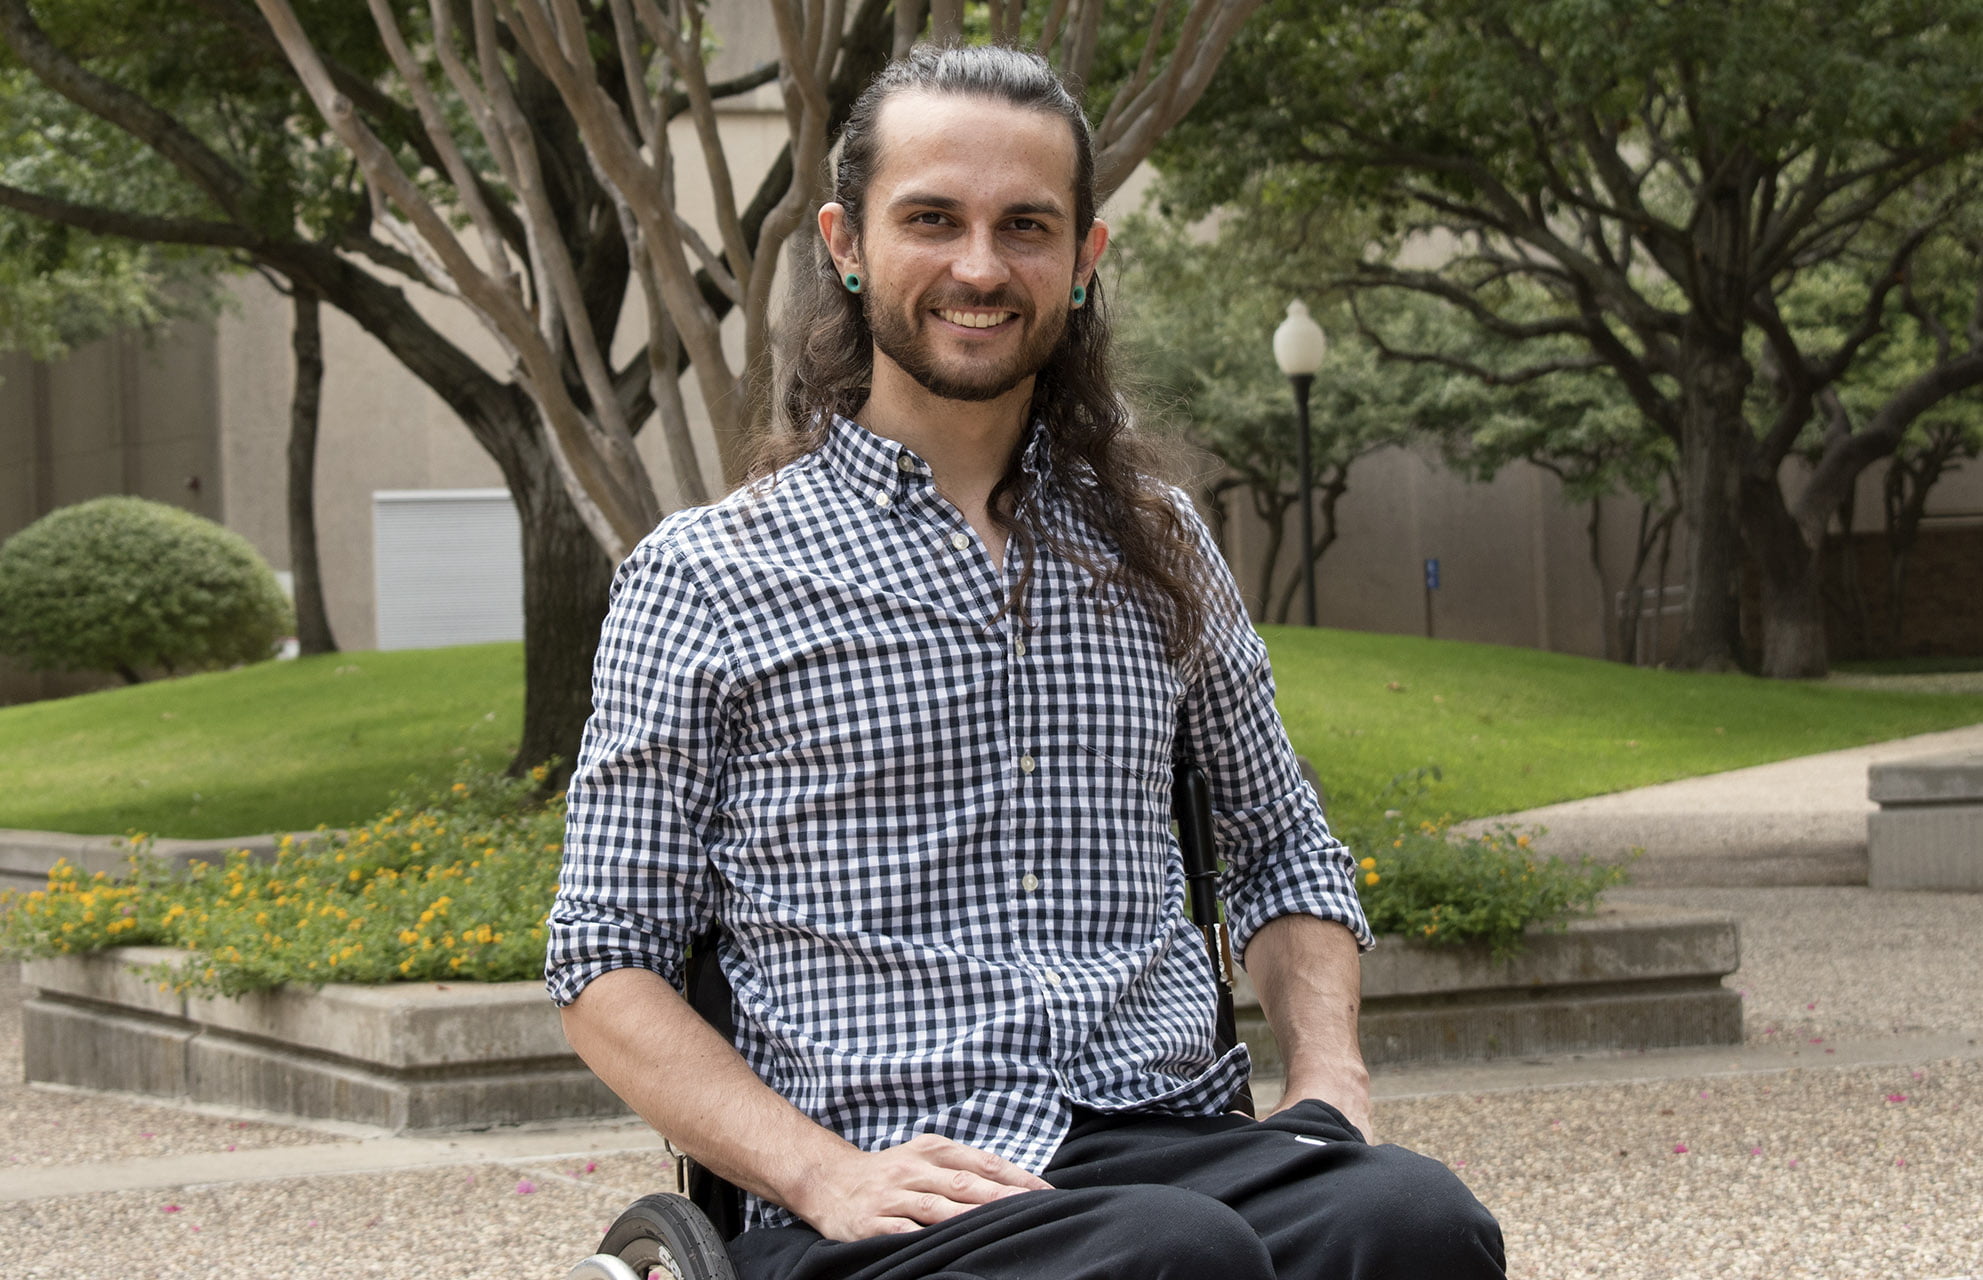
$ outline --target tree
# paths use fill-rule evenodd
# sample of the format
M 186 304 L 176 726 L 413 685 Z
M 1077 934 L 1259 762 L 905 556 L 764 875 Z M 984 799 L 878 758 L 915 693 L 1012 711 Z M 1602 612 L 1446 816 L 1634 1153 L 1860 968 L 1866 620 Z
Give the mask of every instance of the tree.
M 1282 210 L 1255 198 L 1225 210 L 1216 238 L 1207 240 L 1185 218 L 1138 216 L 1126 221 L 1113 242 L 1127 300 L 1124 336 L 1156 419 L 1220 461 L 1225 469 L 1205 487 L 1215 511 L 1233 489 L 1244 493 L 1267 534 L 1255 589 L 1262 619 L 1285 623 L 1299 587 L 1303 564 L 1297 535 L 1290 547 L 1289 515 L 1299 511 L 1300 493 L 1291 391 L 1271 355 L 1271 337 L 1291 297 L 1322 301 L 1332 293 L 1328 282 L 1363 239 L 1355 219 L 1319 226 L 1314 218 L 1285 218 Z M 1384 363 L 1371 345 L 1360 340 L 1347 309 L 1325 307 L 1320 318 L 1332 340 L 1312 391 L 1310 448 L 1319 523 L 1309 555 L 1317 564 L 1340 537 L 1339 509 L 1355 462 L 1385 447 L 1434 437 L 1451 421 L 1455 377 L 1437 368 Z M 1478 400 L 1478 391 L 1466 386 L 1461 395 Z M 1158 182 L 1159 202 L 1169 184 Z
M 55 222 L 144 241 L 212 246 L 235 252 L 352 316 L 453 409 L 500 468 L 519 510 L 525 558 L 526 705 L 518 765 L 573 754 L 589 703 L 589 666 L 612 564 L 661 514 L 632 445 L 633 433 L 658 413 L 679 492 L 691 503 L 707 496 L 680 379 L 694 377 L 711 412 L 724 474 L 732 480 L 769 403 L 765 388 L 778 249 L 806 223 L 827 149 L 854 97 L 882 64 L 930 24 L 938 36 L 962 34 L 962 6 L 863 0 L 763 0 L 781 56 L 718 82 L 705 69 L 708 6 L 693 0 L 468 0 L 464 3 L 375 0 L 362 17 L 351 4 L 261 2 L 265 20 L 241 0 L 81 0 L 35 13 L 26 0 L 0 0 L 0 35 L 28 73 L 149 153 L 176 200 L 171 213 L 0 183 L 0 204 Z M 1111 191 L 1202 91 L 1236 28 L 1260 0 L 1154 0 L 1106 15 L 1101 0 L 1038 4 L 999 0 L 985 12 L 990 35 L 1032 39 L 1077 78 L 1124 66 L 1109 90 L 1095 93 L 1103 185 Z M 790 136 L 747 200 L 734 186 L 715 106 L 777 81 Z M 438 288 L 495 334 L 513 364 L 492 372 L 425 320 L 404 295 L 408 282 Z M 686 119 L 717 205 L 716 228 L 691 228 L 674 207 L 676 150 L 667 126 Z M 636 288 L 648 337 L 629 361 L 610 360 Z M 1131 56 L 1108 58 L 1110 25 L 1140 19 Z M 746 359 L 734 362 L 722 348 L 722 325 L 740 311 Z M 755 8 L 738 1 L 714 16 L 746 22 Z M 340 145 L 326 148 L 318 108 Z
M 1943 398 L 1983 380 L 1983 348 L 1954 343 L 1872 416 L 1828 438 L 1802 489 L 1786 493 L 1784 463 L 1816 420 L 1819 404 L 1897 313 L 1896 291 L 1918 252 L 1971 196 L 1958 162 L 1975 148 L 1983 96 L 1983 4 L 1675 0 L 1659 7 L 1594 0 L 1554 5 L 1423 0 L 1385 5 L 1279 0 L 1241 39 L 1199 113 L 1166 144 L 1165 164 L 1190 176 L 1208 206 L 1261 169 L 1279 166 L 1308 190 L 1381 202 L 1394 221 L 1394 243 L 1416 245 L 1421 266 L 1373 258 L 1354 273 L 1357 288 L 1413 290 L 1442 300 L 1500 339 L 1542 344 L 1534 364 L 1498 374 L 1503 383 L 1603 365 L 1677 452 L 1688 534 L 1690 601 L 1682 663 L 1724 669 L 1737 661 L 1737 581 L 1745 547 L 1763 584 L 1762 671 L 1779 677 L 1821 674 L 1826 662 L 1816 560 L 1826 524 L 1862 469 L 1893 452 L 1914 419 Z M 1801 275 L 1829 263 L 1855 280 L 1855 321 L 1827 342 L 1785 323 L 1779 300 Z M 1748 394 L 1760 378 L 1771 383 L 1774 412 L 1752 421 Z M 1520 280 L 1553 299 L 1549 312 L 1525 315 Z

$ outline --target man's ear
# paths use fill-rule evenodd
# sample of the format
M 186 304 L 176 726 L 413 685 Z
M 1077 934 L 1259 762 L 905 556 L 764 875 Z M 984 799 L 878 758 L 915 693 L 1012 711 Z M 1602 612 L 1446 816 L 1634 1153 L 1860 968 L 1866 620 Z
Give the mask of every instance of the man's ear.
M 858 242 L 854 235 L 849 216 L 843 205 L 838 202 L 827 202 L 820 207 L 817 225 L 840 274 L 859 270 Z
M 1110 233 L 1106 223 L 1097 218 L 1091 225 L 1079 248 L 1074 278 L 1076 284 L 1086 286 L 1091 284 L 1096 267 L 1108 244 Z

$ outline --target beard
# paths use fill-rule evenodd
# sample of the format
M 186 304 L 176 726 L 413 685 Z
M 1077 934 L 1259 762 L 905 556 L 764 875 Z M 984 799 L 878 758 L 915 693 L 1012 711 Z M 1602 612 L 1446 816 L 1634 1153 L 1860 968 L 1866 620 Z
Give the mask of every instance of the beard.
M 1024 334 L 1018 351 L 1005 358 L 954 358 L 941 363 L 924 320 L 928 308 L 910 311 L 870 292 L 862 297 L 863 312 L 876 348 L 935 397 L 978 403 L 998 399 L 1038 373 L 1050 360 L 1067 330 L 1066 313 L 1053 311 L 1031 331 Z M 1000 308 L 1014 312 L 1017 324 L 1026 325 L 1026 313 L 1003 291 L 967 299 L 944 299 L 942 306 Z

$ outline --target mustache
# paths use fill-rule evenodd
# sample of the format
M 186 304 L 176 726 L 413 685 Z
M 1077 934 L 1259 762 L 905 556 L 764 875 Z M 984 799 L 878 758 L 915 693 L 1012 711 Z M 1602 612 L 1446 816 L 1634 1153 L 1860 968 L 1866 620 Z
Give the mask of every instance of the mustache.
M 1025 309 L 1012 291 L 1002 288 L 988 292 L 973 291 L 962 293 L 948 292 L 926 298 L 925 304 L 928 309 L 1001 309 L 1023 314 Z

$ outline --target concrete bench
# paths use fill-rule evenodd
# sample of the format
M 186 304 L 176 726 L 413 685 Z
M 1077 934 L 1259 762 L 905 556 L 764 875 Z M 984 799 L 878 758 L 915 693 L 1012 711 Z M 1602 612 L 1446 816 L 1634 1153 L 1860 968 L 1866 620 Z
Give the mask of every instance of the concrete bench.
M 1880 807 L 1868 820 L 1869 883 L 1874 888 L 1983 891 L 1983 752 L 1968 752 L 1873 764 L 1869 768 L 1869 796 Z

